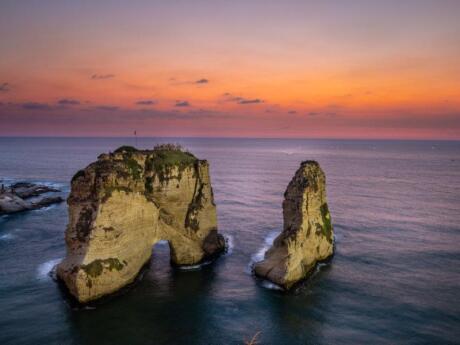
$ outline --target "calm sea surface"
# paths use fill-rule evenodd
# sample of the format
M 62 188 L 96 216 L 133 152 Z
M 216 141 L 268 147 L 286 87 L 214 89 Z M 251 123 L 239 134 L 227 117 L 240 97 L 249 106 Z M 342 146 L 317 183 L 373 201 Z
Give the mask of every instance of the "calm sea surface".
M 0 218 L 0 344 L 241 344 L 258 332 L 260 344 L 460 344 L 460 142 L 204 139 L 167 139 L 181 144 L 201 158 L 209 160 L 220 229 L 230 244 L 229 252 L 214 263 L 197 270 L 181 271 L 170 267 L 168 246 L 161 243 L 154 246 L 150 269 L 136 285 L 124 293 L 94 307 L 82 309 L 73 308 L 49 272 L 65 255 L 64 232 L 67 221 L 66 203 L 40 210 Z M 328 198 L 335 231 L 336 253 L 330 264 L 320 267 L 314 277 L 293 292 L 285 294 L 251 276 L 250 264 L 259 258 L 282 227 L 282 201 L 285 188 L 302 160 L 317 159 L 326 173 Z M 99 153 L 113 150 L 123 144 L 134 145 L 134 139 L 43 139 L 0 138 L 0 178 L 5 182 L 23 180 L 56 184 L 67 196 L 71 175 L 96 159 Z M 138 139 L 138 147 L 150 148 L 164 139 Z

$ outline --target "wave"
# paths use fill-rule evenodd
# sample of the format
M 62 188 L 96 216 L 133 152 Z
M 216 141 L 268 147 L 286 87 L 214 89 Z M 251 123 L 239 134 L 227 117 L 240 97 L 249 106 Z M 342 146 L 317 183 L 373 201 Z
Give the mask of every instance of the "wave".
M 10 233 L 5 233 L 7 234 L 0 235 L 0 240 L 2 241 L 6 241 L 14 239 L 15 237 L 14 235 Z
M 234 243 L 234 237 L 231 235 L 224 235 L 225 241 L 226 250 L 225 255 L 230 255 L 233 253 Z
M 212 263 L 212 261 L 207 261 L 194 265 L 183 265 L 177 266 L 178 269 L 184 271 L 190 271 L 199 270 L 204 266 L 208 265 Z
M 284 289 L 280 286 L 274 283 L 267 280 L 262 280 L 262 282 L 260 284 L 262 287 L 268 289 L 273 290 L 284 291 Z
M 31 210 L 31 211 L 39 213 L 41 212 L 45 212 L 57 207 L 59 205 L 57 202 L 56 204 L 52 204 L 48 206 L 35 209 Z
M 39 280 L 43 280 L 52 277 L 54 269 L 62 260 L 62 258 L 56 258 L 58 259 L 53 259 L 39 265 L 37 269 L 37 277 Z
M 341 242 L 343 238 L 343 234 L 339 233 L 338 234 L 335 230 L 334 232 L 334 241 L 335 243 L 340 242 Z
M 280 151 L 280 152 L 285 154 L 288 155 L 292 155 L 296 153 L 296 152 L 289 150 L 283 150 L 285 151 Z
M 290 148 L 292 149 L 287 149 L 275 150 L 276 153 L 279 153 L 288 155 L 292 155 L 302 153 L 302 150 L 299 148 Z
M 265 253 L 272 245 L 276 237 L 278 236 L 279 232 L 273 232 L 275 231 L 271 232 L 265 237 L 264 241 L 264 245 L 256 253 L 251 256 L 251 259 L 247 267 L 246 272 L 247 273 L 252 274 L 253 268 L 254 265 L 258 262 L 262 261 L 264 258 Z
M 24 179 L 18 178 L 13 178 L 8 177 L 0 179 L 0 183 L 2 183 L 6 185 L 9 185 L 14 184 L 20 182 L 25 182 L 32 183 L 38 185 L 43 185 L 48 187 L 57 189 L 61 189 L 68 186 L 68 184 L 67 183 L 51 181 L 47 181 L 31 180 L 27 178 L 22 178 Z
M 32 181 L 32 183 L 39 185 L 43 185 L 48 187 L 50 188 L 59 189 L 61 190 L 65 187 L 67 187 L 67 184 L 63 183 L 47 181 Z

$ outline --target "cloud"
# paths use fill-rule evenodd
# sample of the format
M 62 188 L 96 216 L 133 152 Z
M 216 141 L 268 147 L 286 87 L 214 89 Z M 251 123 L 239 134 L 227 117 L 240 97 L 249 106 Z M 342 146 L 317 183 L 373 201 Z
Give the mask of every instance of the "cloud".
M 106 105 L 98 105 L 100 106 L 95 106 L 94 109 L 106 111 L 115 111 L 119 109 L 120 108 L 116 106 Z
M 324 118 L 331 117 L 336 117 L 338 114 L 335 112 L 328 111 L 320 112 L 315 111 L 307 113 L 307 116 L 312 117 L 319 117 Z
M 60 105 L 79 105 L 80 103 L 80 101 L 79 100 L 71 99 L 60 99 L 57 103 Z
M 194 85 L 208 84 L 210 82 L 209 79 L 203 78 L 202 78 L 195 80 L 182 80 L 175 78 L 169 78 L 169 82 L 173 85 L 177 86 Z
M 190 106 L 190 103 L 187 101 L 181 101 L 177 100 L 175 106 L 178 107 L 186 107 Z
M 21 105 L 23 109 L 32 110 L 49 110 L 53 108 L 48 104 L 46 103 L 30 102 L 24 102 L 26 103 L 22 103 Z
M 147 106 L 156 104 L 157 103 L 153 100 L 140 100 L 135 103 L 137 105 L 142 105 Z
M 264 103 L 264 100 L 257 98 L 246 98 L 239 96 L 235 96 L 227 92 L 222 95 L 226 98 L 226 101 L 233 102 L 243 105 L 251 104 L 255 104 Z
M 91 79 L 96 80 L 101 80 L 114 78 L 116 76 L 113 74 L 93 74 L 91 77 Z
M 10 87 L 9 83 L 5 83 L 7 82 L 0 84 L 0 92 L 6 92 L 10 91 Z
M 263 100 L 256 98 L 258 99 L 242 99 L 237 102 L 240 104 L 254 104 L 263 103 Z
M 217 110 L 212 109 L 194 108 L 190 108 L 180 111 L 177 109 L 166 111 L 156 109 L 152 108 L 148 109 L 144 108 L 145 109 L 139 109 L 132 112 L 129 115 L 130 120 L 149 120 L 153 119 L 164 120 L 188 120 L 193 121 L 197 120 L 208 119 L 223 120 L 232 118 L 233 119 L 238 118 L 245 119 L 247 115 L 240 115 L 232 113 L 231 114 Z M 122 111 L 117 114 L 122 114 Z
M 294 110 L 290 110 L 289 112 L 288 110 L 288 114 L 295 114 L 298 112 Z

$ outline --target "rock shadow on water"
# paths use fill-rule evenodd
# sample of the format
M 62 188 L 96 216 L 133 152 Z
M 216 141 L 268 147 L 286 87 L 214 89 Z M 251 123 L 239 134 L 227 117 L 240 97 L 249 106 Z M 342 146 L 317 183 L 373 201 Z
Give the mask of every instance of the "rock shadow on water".
M 321 343 L 329 320 L 321 319 L 325 309 L 330 310 L 330 315 L 334 315 L 333 306 L 335 302 L 328 288 L 329 285 L 328 278 L 331 274 L 334 267 L 329 263 L 318 264 L 314 273 L 307 278 L 298 282 L 288 290 L 275 288 L 271 286 L 269 281 L 258 278 L 255 282 L 263 288 L 258 289 L 258 304 L 262 306 L 265 311 L 263 318 L 257 322 L 257 331 L 261 332 L 259 340 L 261 344 L 310 344 Z
M 100 298 L 83 303 L 77 300 L 69 291 L 66 285 L 56 274 L 56 270 L 57 266 L 62 259 L 52 260 L 39 266 L 39 271 L 42 280 L 44 276 L 49 276 L 58 284 L 61 295 L 65 302 L 73 311 L 92 310 L 98 308 L 102 308 L 111 303 L 124 303 L 116 300 L 136 298 L 131 295 L 139 293 L 145 301 L 152 297 L 157 298 L 171 297 L 180 294 L 189 294 L 191 298 L 195 295 L 201 294 L 205 294 L 211 287 L 207 291 L 206 286 L 212 281 L 215 274 L 216 266 L 220 264 L 220 260 L 216 260 L 225 255 L 226 251 L 212 258 L 195 265 L 177 265 L 171 260 L 170 253 L 170 247 L 167 241 L 159 241 L 152 248 L 152 256 L 143 266 L 134 280 L 120 289 L 110 294 L 105 295 Z M 45 269 L 45 265 L 47 272 L 43 273 Z

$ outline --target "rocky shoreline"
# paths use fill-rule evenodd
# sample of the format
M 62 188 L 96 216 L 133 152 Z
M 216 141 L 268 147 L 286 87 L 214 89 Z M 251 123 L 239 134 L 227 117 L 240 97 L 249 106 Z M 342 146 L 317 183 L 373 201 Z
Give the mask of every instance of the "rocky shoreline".
M 49 206 L 53 204 L 60 203 L 65 200 L 59 196 L 46 196 L 38 199 L 34 199 L 44 194 L 61 192 L 60 190 L 40 184 L 36 184 L 27 182 L 19 182 L 8 186 L 1 184 L 0 191 L 0 215 L 16 213 L 37 209 Z

